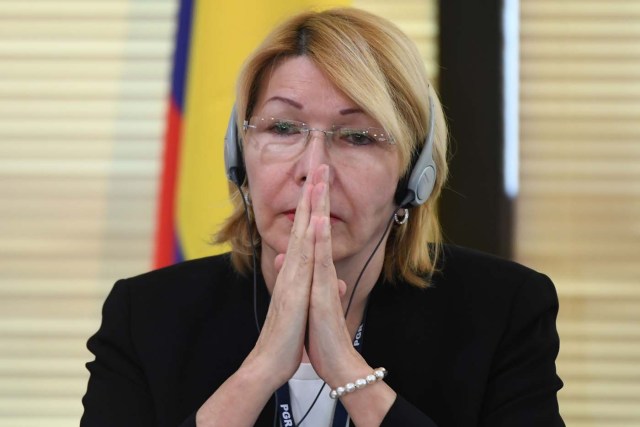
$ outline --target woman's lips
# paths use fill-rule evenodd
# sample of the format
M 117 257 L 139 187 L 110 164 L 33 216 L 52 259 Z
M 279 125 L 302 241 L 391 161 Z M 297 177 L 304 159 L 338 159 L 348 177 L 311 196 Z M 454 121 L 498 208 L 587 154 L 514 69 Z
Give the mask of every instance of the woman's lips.
M 296 211 L 294 210 L 289 210 L 284 212 L 284 214 L 292 223 L 294 220 Z M 336 222 L 341 221 L 341 218 L 335 215 L 330 213 L 330 223 L 332 224 Z

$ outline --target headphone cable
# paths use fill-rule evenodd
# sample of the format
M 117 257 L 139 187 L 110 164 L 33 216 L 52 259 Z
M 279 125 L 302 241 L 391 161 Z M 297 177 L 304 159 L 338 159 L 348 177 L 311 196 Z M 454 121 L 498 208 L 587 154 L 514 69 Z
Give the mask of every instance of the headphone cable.
M 250 242 L 252 250 L 253 278 L 253 303 L 254 319 L 258 335 L 260 334 L 262 328 L 260 324 L 257 312 L 257 248 L 254 240 L 253 229 L 251 224 L 247 200 L 240 185 L 236 184 L 239 193 L 244 206 L 245 217 L 249 234 Z

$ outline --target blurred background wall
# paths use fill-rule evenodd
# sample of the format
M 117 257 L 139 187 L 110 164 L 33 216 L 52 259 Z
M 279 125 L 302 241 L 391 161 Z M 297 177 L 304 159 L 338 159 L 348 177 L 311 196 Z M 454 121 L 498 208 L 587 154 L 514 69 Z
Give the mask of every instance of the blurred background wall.
M 622 0 L 606 1 L 558 1 L 522 0 L 521 5 L 520 176 L 521 187 L 516 206 L 514 236 L 515 258 L 551 275 L 556 284 L 562 302 L 558 324 L 561 337 L 561 350 L 557 366 L 567 386 L 560 394 L 562 412 L 572 426 L 640 426 L 640 2 Z
M 101 304 L 114 281 L 152 268 L 157 203 L 178 0 L 0 0 L 0 426 L 69 426 L 78 424 L 88 374 L 83 364 L 91 359 L 84 342 L 99 326 Z M 569 426 L 640 426 L 640 214 L 640 5 L 640 1 L 579 1 L 521 0 L 519 14 L 519 183 L 519 192 L 512 202 L 507 232 L 512 246 L 506 255 L 549 274 L 556 283 L 561 300 L 559 327 L 562 341 L 558 367 L 567 387 L 560 394 L 561 410 Z M 437 0 L 357 0 L 351 3 L 392 19 L 416 40 L 432 77 L 437 83 L 448 69 L 442 69 L 439 6 Z M 477 227 L 485 227 L 481 204 L 461 212 L 452 211 Z M 470 145 L 459 139 L 455 143 L 458 159 Z M 217 129 L 215 143 L 222 157 L 222 129 Z M 218 170 L 218 181 L 224 183 L 224 171 Z M 471 176 L 481 181 L 482 169 Z M 499 11 L 503 3 L 490 2 Z M 452 240 L 465 245 L 464 237 Z
M 91 358 L 83 343 L 99 325 L 101 305 L 115 278 L 149 269 L 152 252 L 159 157 L 162 149 L 166 103 L 177 3 L 171 0 L 143 1 L 114 0 L 74 1 L 0 1 L 0 426 L 78 426 L 87 374 L 83 365 Z

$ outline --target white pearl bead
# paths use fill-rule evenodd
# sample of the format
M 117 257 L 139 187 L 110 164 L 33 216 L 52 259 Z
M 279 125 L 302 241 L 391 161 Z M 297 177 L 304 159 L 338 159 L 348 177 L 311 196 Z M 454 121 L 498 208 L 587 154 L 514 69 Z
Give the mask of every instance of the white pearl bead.
M 330 394 L 330 398 L 332 399 L 336 399 L 338 396 L 336 390 L 331 390 Z
M 377 380 L 375 375 L 371 374 L 370 374 L 366 376 L 366 381 L 368 384 L 372 384 L 373 383 Z
M 364 379 L 360 378 L 355 381 L 355 387 L 359 389 L 360 389 L 366 386 L 367 385 L 367 381 Z
M 356 387 L 354 383 L 347 383 L 345 386 L 346 392 L 349 393 L 353 392 L 356 388 Z
M 344 395 L 345 393 L 345 388 L 343 387 L 338 387 L 336 390 L 337 396 L 340 397 Z
M 373 374 L 377 377 L 376 378 L 380 380 L 384 378 L 384 374 L 382 370 L 377 370 L 373 372 L 375 373 Z

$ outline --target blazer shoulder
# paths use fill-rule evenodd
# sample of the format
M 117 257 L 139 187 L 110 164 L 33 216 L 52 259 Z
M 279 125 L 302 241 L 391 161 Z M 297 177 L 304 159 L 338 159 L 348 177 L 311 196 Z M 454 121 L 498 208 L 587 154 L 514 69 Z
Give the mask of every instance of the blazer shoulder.
M 473 249 L 450 245 L 444 245 L 439 271 L 434 277 L 434 285 L 443 286 L 461 287 L 469 290 L 474 289 L 481 292 L 490 294 L 496 292 L 512 294 L 520 291 L 522 287 L 532 287 L 555 298 L 555 289 L 552 282 L 547 276 L 519 263 Z
M 247 287 L 242 285 L 249 280 L 234 269 L 231 263 L 230 255 L 229 253 L 186 261 L 117 281 L 117 286 L 126 288 L 135 299 L 147 299 L 151 301 L 163 297 L 168 300 L 191 300 L 205 295 L 222 297 L 235 290 L 238 292 Z
M 251 279 L 241 275 L 232 266 L 229 254 L 222 254 L 183 262 L 118 281 L 111 291 L 110 298 L 127 304 L 133 316 L 138 320 L 138 324 L 146 323 L 148 319 L 162 319 L 167 323 L 174 321 L 178 323 L 188 321 L 184 319 L 205 318 L 213 312 L 220 312 L 225 306 L 250 305 L 245 301 L 251 301 L 252 292 Z
M 235 271 L 232 265 L 229 252 L 224 254 L 200 258 L 181 262 L 137 275 L 122 280 L 128 282 L 133 286 L 158 286 L 164 284 L 189 281 L 210 281 L 206 279 L 224 278 L 230 276 L 239 276 L 240 274 Z

